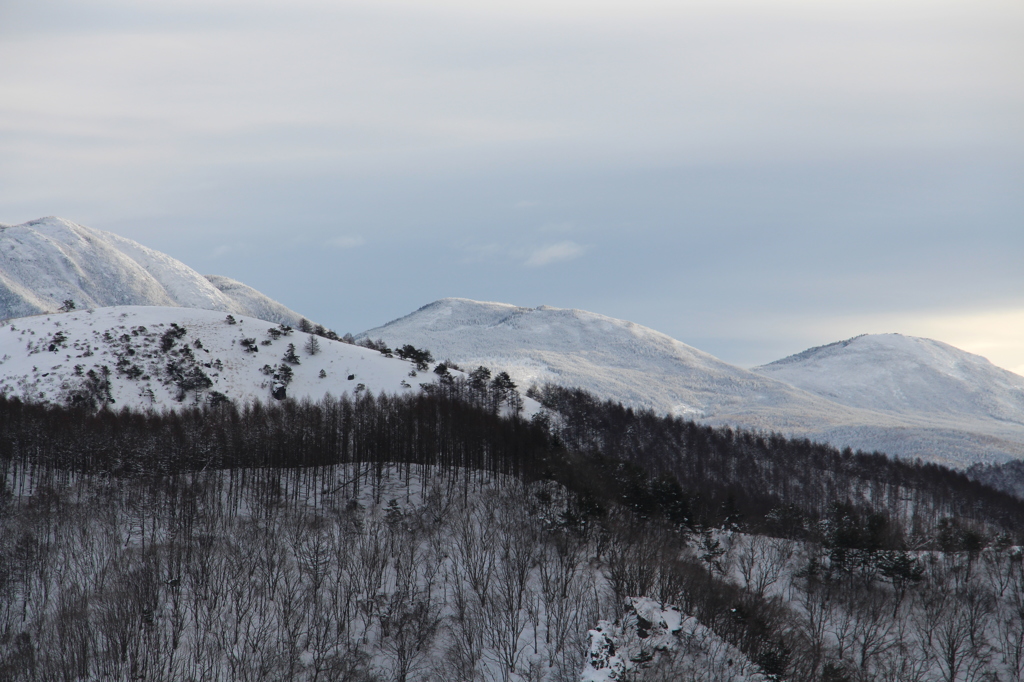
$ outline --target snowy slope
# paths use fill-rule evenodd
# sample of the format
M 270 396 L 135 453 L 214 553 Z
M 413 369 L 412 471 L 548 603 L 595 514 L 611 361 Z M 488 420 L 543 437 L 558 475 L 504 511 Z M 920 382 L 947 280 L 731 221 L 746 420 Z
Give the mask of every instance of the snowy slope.
M 337 396 L 364 390 L 394 393 L 418 391 L 420 383 L 437 380 L 432 371 L 410 376 L 411 363 L 361 347 L 319 338 L 320 352 L 313 356 L 303 350 L 310 336 L 296 330 L 275 339 L 269 329 L 281 330 L 280 325 L 235 314 L 236 324 L 229 324 L 222 312 L 175 307 L 121 306 L 7 320 L 0 329 L 0 392 L 27 400 L 64 404 L 89 397 L 100 403 L 113 399 L 110 407 L 171 408 L 209 401 L 215 391 L 240 405 L 252 400 L 270 400 L 275 377 L 262 368 L 289 365 L 294 377 L 286 389 L 287 398 L 320 400 L 327 392 Z M 181 377 L 195 378 L 198 370 L 211 381 L 207 388 L 182 390 Z M 293 365 L 282 361 L 289 343 L 295 345 L 300 364 Z M 241 343 L 244 338 L 255 338 L 255 352 L 246 351 Z M 104 392 L 102 381 L 109 381 L 109 393 Z
M 728 364 L 650 328 L 584 311 L 549 307 L 529 308 L 452 298 L 434 302 L 405 317 L 359 335 L 395 345 L 406 343 L 430 349 L 438 359 L 450 359 L 467 368 L 480 364 L 506 369 L 520 385 L 549 382 L 569 386 L 578 386 L 625 403 L 696 418 L 742 414 L 754 421 L 764 406 L 788 406 L 801 422 L 828 407 L 820 400 L 787 385 Z
M 301 318 L 297 313 L 253 288 L 239 281 L 226 277 L 215 275 L 206 275 L 205 278 L 234 303 L 242 314 L 265 320 L 281 322 L 291 325 L 297 325 Z
M 81 226 L 64 219 L 49 217 L 18 225 L 0 225 L 0 320 L 56 311 L 65 299 L 73 299 L 79 308 L 124 305 L 178 306 L 223 311 L 296 325 L 301 316 L 246 285 L 221 277 L 205 277 L 171 257 L 114 234 Z
M 729 364 L 649 328 L 588 312 L 547 307 L 529 308 L 459 299 L 442 299 L 383 326 L 364 332 L 363 337 L 381 338 L 392 345 L 408 343 L 431 350 L 438 359 L 451 359 L 466 368 L 480 364 L 507 370 L 521 386 L 545 382 L 584 388 L 602 397 L 712 423 L 771 430 L 823 440 L 837 446 L 883 451 L 900 456 L 917 457 L 958 465 L 1024 456 L 1024 430 L 1017 422 L 1002 422 L 973 414 L 954 420 L 941 411 L 892 409 L 892 403 L 868 399 L 847 403 L 787 382 L 772 374 L 755 373 Z
M 866 335 L 811 349 L 755 369 L 760 374 L 781 380 L 839 403 L 856 407 L 868 407 L 908 415 L 948 415 L 957 419 L 968 417 L 998 420 L 1024 425 L 1024 377 L 994 366 L 986 359 L 938 341 L 896 334 Z
M 1024 440 L 1024 377 L 994 366 L 986 359 L 934 340 L 894 334 L 861 336 L 811 349 L 755 369 L 759 374 L 781 380 L 829 400 L 855 408 L 870 407 L 904 419 L 913 426 L 905 429 L 882 433 L 866 424 L 857 434 L 875 442 L 896 441 L 888 448 L 897 452 L 918 440 L 927 439 L 941 456 L 932 458 L 963 464 L 1022 456 Z M 848 435 L 837 429 L 833 437 Z

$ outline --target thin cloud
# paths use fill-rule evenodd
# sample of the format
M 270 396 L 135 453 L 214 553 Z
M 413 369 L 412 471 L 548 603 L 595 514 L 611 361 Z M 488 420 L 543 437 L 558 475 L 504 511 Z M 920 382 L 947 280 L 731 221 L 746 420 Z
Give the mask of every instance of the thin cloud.
M 567 233 L 575 231 L 577 226 L 572 222 L 563 221 L 561 222 L 550 222 L 543 225 L 539 228 L 541 232 Z
M 490 244 L 475 244 L 462 247 L 464 254 L 462 261 L 464 263 L 472 263 L 485 261 L 491 259 L 505 251 L 505 247 L 499 244 L 492 243 Z
M 558 243 L 543 247 L 535 251 L 529 256 L 525 262 L 526 267 L 541 267 L 554 263 L 566 261 L 574 259 L 581 255 L 587 248 L 572 241 L 564 241 Z
M 365 244 L 365 240 L 363 237 L 356 235 L 347 235 L 345 236 L 341 236 L 328 240 L 327 244 L 334 247 L 344 249 L 354 248 Z

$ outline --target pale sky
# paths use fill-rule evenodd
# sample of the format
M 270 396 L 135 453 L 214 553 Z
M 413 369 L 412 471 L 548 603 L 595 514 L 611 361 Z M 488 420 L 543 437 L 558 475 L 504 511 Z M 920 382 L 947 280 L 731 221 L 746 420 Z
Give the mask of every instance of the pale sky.
M 1016 0 L 848 0 L 442 2 L 281 0 L 37 0 L 0 2 L 0 223 L 55 215 L 138 240 L 207 273 L 233 276 L 340 332 L 362 332 L 444 296 L 586 309 L 648 325 L 733 363 L 750 366 L 860 333 L 899 332 L 944 340 L 1024 375 L 1024 4 Z

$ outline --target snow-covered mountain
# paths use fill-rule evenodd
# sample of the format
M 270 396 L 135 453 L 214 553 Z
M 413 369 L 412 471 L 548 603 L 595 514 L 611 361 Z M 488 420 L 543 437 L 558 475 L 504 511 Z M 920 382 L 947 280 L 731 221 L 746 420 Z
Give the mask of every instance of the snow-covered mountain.
M 920 409 L 894 409 L 892 401 L 865 399 L 853 401 L 827 395 L 790 382 L 772 372 L 754 372 L 733 366 L 654 330 L 633 323 L 583 311 L 547 307 L 529 308 L 452 298 L 434 302 L 406 316 L 360 335 L 395 345 L 407 343 L 430 349 L 438 359 L 449 358 L 465 368 L 480 364 L 507 370 L 521 386 L 546 382 L 581 387 L 600 396 L 705 422 L 777 431 L 827 441 L 839 447 L 879 451 L 959 465 L 1024 456 L 1024 427 L 1020 420 L 1003 420 L 975 412 L 951 418 L 957 404 L 948 402 L 944 411 L 926 409 L 926 390 L 919 399 Z M 968 378 L 978 396 L 988 391 L 995 375 L 975 373 Z M 1012 403 L 1003 397 L 995 402 L 1007 404 L 1004 417 L 1012 413 Z M 891 361 L 879 356 L 875 364 Z
M 299 314 L 242 283 L 223 277 L 201 275 L 176 259 L 114 234 L 85 227 L 60 218 L 48 217 L 18 225 L 0 225 L 0 320 L 56 311 L 67 298 L 73 300 L 79 308 L 126 305 L 176 306 L 214 310 L 296 325 L 301 318 Z
M 766 406 L 774 417 L 778 406 L 785 406 L 799 424 L 813 424 L 826 403 L 788 385 L 736 367 L 647 327 L 585 311 L 549 307 L 525 308 L 507 304 L 448 298 L 430 304 L 407 316 L 361 334 L 358 338 L 382 339 L 392 345 L 407 343 L 430 349 L 438 359 L 451 359 L 466 369 L 478 364 L 503 368 L 522 386 L 547 382 L 578 387 L 630 404 L 695 418 L 743 414 L 748 422 L 756 422 Z
M 1024 441 L 1024 377 L 992 365 L 987 359 L 935 340 L 892 334 L 861 336 L 811 349 L 755 369 L 756 373 L 781 380 L 828 400 L 856 408 L 868 407 L 903 418 L 913 425 L 910 429 L 894 434 L 904 441 L 920 437 L 923 429 L 929 434 L 940 435 L 952 461 L 972 463 L 971 456 L 988 459 L 983 453 L 1003 454 L 1019 458 Z
M 995 366 L 986 359 L 935 340 L 895 334 L 866 335 L 814 348 L 754 369 L 757 373 L 783 381 L 841 404 L 909 415 L 947 416 L 954 419 L 973 418 L 988 419 L 1024 425 L 1024 377 Z
M 279 397 L 319 400 L 327 393 L 337 396 L 367 391 L 397 394 L 419 390 L 420 384 L 438 380 L 432 371 L 416 373 L 411 363 L 366 348 L 318 337 L 255 318 L 232 314 L 233 324 L 223 312 L 174 307 L 118 306 L 7 320 L 0 329 L 0 393 L 29 401 L 68 404 L 82 402 L 120 407 L 166 409 L 226 399 L 241 405 L 253 400 L 270 401 L 276 387 Z M 290 343 L 296 352 L 292 363 L 285 359 Z M 319 349 L 312 355 L 307 347 L 314 337 Z

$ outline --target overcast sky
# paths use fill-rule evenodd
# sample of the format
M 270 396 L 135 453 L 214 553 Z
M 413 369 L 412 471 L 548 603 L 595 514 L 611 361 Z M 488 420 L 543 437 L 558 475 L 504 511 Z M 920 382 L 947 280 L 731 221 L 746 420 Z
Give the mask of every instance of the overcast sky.
M 0 222 L 17 223 L 50 214 L 123 235 L 173 255 L 201 272 L 235 277 L 339 332 L 362 332 L 444 296 L 586 309 L 648 325 L 736 364 L 750 366 L 860 333 L 893 331 L 941 339 L 1024 374 L 1024 4 L 1017 0 L 769 0 L 491 1 L 149 0 L 0 1 Z

